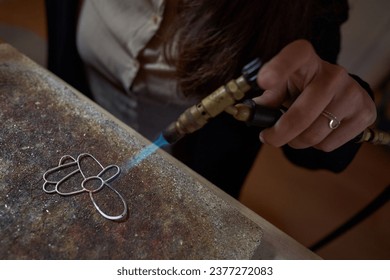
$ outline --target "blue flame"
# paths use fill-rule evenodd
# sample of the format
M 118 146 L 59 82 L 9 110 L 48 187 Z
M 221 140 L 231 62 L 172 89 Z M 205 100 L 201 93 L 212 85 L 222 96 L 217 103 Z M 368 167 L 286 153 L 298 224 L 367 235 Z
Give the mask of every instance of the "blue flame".
M 151 144 L 142 149 L 137 155 L 128 161 L 128 162 L 123 169 L 126 172 L 132 168 L 139 164 L 145 159 L 152 154 L 158 149 L 165 145 L 169 144 L 162 134 L 160 134 L 160 136 Z

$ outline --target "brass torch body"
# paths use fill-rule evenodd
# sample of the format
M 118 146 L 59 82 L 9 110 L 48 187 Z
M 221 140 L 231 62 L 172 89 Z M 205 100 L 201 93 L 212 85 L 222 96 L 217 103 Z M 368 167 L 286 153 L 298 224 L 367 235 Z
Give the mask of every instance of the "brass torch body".
M 163 131 L 163 135 L 169 143 L 173 143 L 177 141 L 187 134 L 189 134 L 203 127 L 208 121 L 226 110 L 234 110 L 233 105 L 243 98 L 246 92 L 251 88 L 243 76 L 230 81 L 227 84 L 220 87 L 200 101 L 199 103 L 189 108 L 181 114 L 177 120 L 169 125 L 168 128 Z

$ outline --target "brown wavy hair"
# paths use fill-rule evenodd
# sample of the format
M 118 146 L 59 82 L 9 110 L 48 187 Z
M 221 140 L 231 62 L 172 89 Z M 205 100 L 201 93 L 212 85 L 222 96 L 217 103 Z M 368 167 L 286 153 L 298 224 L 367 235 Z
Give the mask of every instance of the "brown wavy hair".
M 176 44 L 168 46 L 171 48 L 175 47 L 175 52 L 170 49 L 169 54 L 176 54 L 169 59 L 176 67 L 179 88 L 186 95 L 194 95 L 203 96 L 227 81 L 238 75 L 243 65 L 256 57 L 260 57 L 264 62 L 277 53 L 285 45 L 295 39 L 309 37 L 309 21 L 311 12 L 312 0 L 181 0 L 178 9 L 178 16 L 172 29 L 176 38 Z
M 328 3 L 344 1 L 328 1 L 316 0 L 181 0 L 178 9 L 178 15 L 172 30 L 172 36 L 176 36 L 176 44 L 168 46 L 168 53 L 175 53 L 174 58 L 170 61 L 176 66 L 178 83 L 181 90 L 185 95 L 194 95 L 203 96 L 227 81 L 238 75 L 243 65 L 256 57 L 260 57 L 263 61 L 267 61 L 291 41 L 301 38 L 310 38 L 313 24 L 312 19 L 317 17 L 321 1 L 323 6 L 333 6 Z M 170 51 L 174 47 L 176 51 Z

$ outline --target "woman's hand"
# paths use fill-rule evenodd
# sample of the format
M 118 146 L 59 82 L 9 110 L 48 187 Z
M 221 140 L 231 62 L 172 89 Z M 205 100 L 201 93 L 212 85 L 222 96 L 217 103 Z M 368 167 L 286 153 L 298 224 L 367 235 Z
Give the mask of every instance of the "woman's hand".
M 325 151 L 332 151 L 355 137 L 376 120 L 376 106 L 368 94 L 354 79 L 350 77 L 345 69 L 339 66 L 328 63 L 319 57 L 310 43 L 305 40 L 298 40 L 287 45 L 284 49 L 261 68 L 258 75 L 257 80 L 260 87 L 265 90 L 262 96 L 255 98 L 256 103 L 272 107 L 279 107 L 283 105 L 289 108 L 273 127 L 263 130 L 260 134 L 261 141 L 277 147 L 287 144 L 298 149 L 313 147 Z

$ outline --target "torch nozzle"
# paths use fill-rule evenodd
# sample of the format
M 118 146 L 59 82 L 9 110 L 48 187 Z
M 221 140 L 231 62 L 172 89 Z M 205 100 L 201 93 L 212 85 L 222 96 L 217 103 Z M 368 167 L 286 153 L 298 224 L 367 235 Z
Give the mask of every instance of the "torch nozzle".
M 180 133 L 176 128 L 176 122 L 172 122 L 165 130 L 163 130 L 162 134 L 165 140 L 170 144 L 172 144 L 178 141 L 182 138 L 183 138 L 185 134 L 184 133 Z

